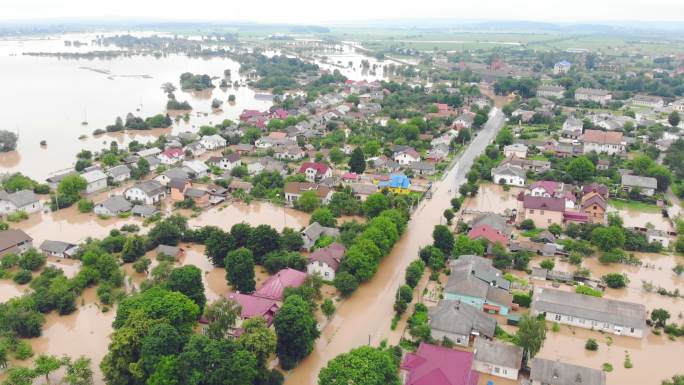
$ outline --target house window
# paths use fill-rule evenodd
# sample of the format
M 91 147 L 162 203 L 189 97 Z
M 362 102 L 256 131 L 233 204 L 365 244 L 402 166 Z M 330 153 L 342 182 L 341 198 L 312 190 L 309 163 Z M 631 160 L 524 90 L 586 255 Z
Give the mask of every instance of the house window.
M 561 315 L 560 314 L 556 314 L 555 316 L 555 320 L 558 321 L 562 320 L 561 319 Z
M 499 367 L 495 367 L 494 369 L 494 373 L 498 374 L 499 372 L 500 374 L 500 369 Z
M 534 210 L 532 209 L 530 210 L 529 211 L 530 214 L 534 214 Z
M 544 210 L 541 210 L 540 213 L 540 215 L 544 215 Z
M 636 332 L 635 331 L 635 328 L 631 328 L 630 331 L 632 333 Z

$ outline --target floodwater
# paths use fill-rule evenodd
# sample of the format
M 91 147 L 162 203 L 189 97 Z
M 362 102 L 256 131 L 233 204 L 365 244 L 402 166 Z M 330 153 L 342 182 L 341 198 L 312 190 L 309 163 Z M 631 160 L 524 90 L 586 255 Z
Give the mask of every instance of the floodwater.
M 463 206 L 463 211 L 468 212 L 486 213 L 487 212 L 503 214 L 508 210 L 517 210 L 519 205 L 517 198 L 518 193 L 525 188 L 514 187 L 510 187 L 509 191 L 505 191 L 503 186 L 491 183 L 481 184 L 476 196 L 466 200 Z
M 25 39 L 21 38 L 0 40 L 0 79 L 5 86 L 5 92 L 0 93 L 0 105 L 12 108 L 3 108 L 4 129 L 19 133 L 18 151 L 0 154 L 0 167 L 5 171 L 19 171 L 34 178 L 43 179 L 53 172 L 70 167 L 75 161 L 75 154 L 82 149 L 97 150 L 113 140 L 124 143 L 134 138 L 141 141 L 153 139 L 162 131 L 108 134 L 93 138 L 92 131 L 112 124 L 117 116 L 125 117 L 128 112 L 145 117 L 165 112 L 166 96 L 160 87 L 164 82 L 171 82 L 179 88 L 179 76 L 183 71 L 222 77 L 224 69 L 231 69 L 232 81 L 240 80 L 238 62 L 224 58 L 192 58 L 181 55 L 169 55 L 164 57 L 144 56 L 121 57 L 109 59 L 72 59 L 21 55 L 26 52 L 54 52 L 116 49 L 112 47 L 64 47 L 63 39 L 89 41 L 94 38 L 94 34 L 73 34 L 42 39 Z M 177 100 L 187 100 L 193 108 L 190 121 L 174 123 L 171 132 L 196 131 L 200 125 L 220 122 L 224 119 L 236 120 L 243 109 L 268 109 L 272 101 L 255 97 L 255 91 L 245 87 L 217 89 L 198 94 L 176 90 Z M 212 111 L 211 102 L 214 97 L 224 102 L 219 112 Z M 231 94 L 236 94 L 236 103 L 230 104 L 226 101 Z M 41 140 L 47 140 L 46 148 L 39 145 Z M 82 135 L 88 135 L 86 140 L 77 139 Z M 81 124 L 85 119 L 89 123 L 85 126 Z
M 548 331 L 545 343 L 537 357 L 563 361 L 600 370 L 603 363 L 610 363 L 614 370 L 607 374 L 607 385 L 637 384 L 642 385 L 658 385 L 663 380 L 675 374 L 681 374 L 682 370 L 681 358 L 684 351 L 684 344 L 681 338 L 671 342 L 665 335 L 658 336 L 650 334 L 642 339 L 604 334 L 586 329 L 578 328 L 570 328 L 561 324 L 561 330 L 557 332 Z M 599 350 L 594 353 L 583 348 L 588 338 L 595 338 L 599 344 Z M 629 353 L 633 368 L 629 369 L 624 368 L 625 352 Z M 612 339 L 612 345 L 607 345 Z
M 235 202 L 226 206 L 220 205 L 203 212 L 199 217 L 189 219 L 189 226 L 196 227 L 210 225 L 216 226 L 227 229 L 238 223 L 245 222 L 253 226 L 264 224 L 270 225 L 280 232 L 285 227 L 293 228 L 298 230 L 308 224 L 310 216 L 309 214 L 286 207 L 277 205 L 267 202 L 254 202 L 247 204 L 239 202 Z
M 638 227 L 643 228 L 650 223 L 656 229 L 670 232 L 674 230 L 671 221 L 664 217 L 659 210 L 654 210 L 650 211 L 644 210 L 636 210 L 625 208 L 618 209 L 610 205 L 609 212 L 617 212 L 623 220 L 625 227 Z
M 356 347 L 368 344 L 376 346 L 391 333 L 390 326 L 394 314 L 393 307 L 396 290 L 404 281 L 405 269 L 411 261 L 417 258 L 419 248 L 432 242 L 432 228 L 441 222 L 443 211 L 450 206 L 450 200 L 454 195 L 454 188 L 464 181 L 464 170 L 469 169 L 475 156 L 483 152 L 485 147 L 503 124 L 500 115 L 494 113 L 495 119 L 476 138 L 461 156 L 461 160 L 447 173 L 444 179 L 433 184 L 433 199 L 423 201 L 414 212 L 405 233 L 389 254 L 383 259 L 375 276 L 369 281 L 360 286 L 353 296 L 341 302 L 333 318 L 323 328 L 312 353 L 293 370 L 287 373 L 285 383 L 289 385 L 303 385 L 316 384 L 318 373 L 331 359 Z
M 26 291 L 30 290 L 28 284 L 22 285 L 18 285 L 13 281 L 4 279 L 0 281 L 0 303 L 3 303 L 9 300 L 9 299 L 23 295 Z
M 611 264 L 607 265 L 600 263 L 597 257 L 584 258 L 582 266 L 590 270 L 592 278 L 599 279 L 604 275 L 611 273 L 625 274 L 629 278 L 629 282 L 626 288 L 617 289 L 605 288 L 604 297 L 619 300 L 639 303 L 643 303 L 649 311 L 659 307 L 668 310 L 675 317 L 680 314 L 684 314 L 684 298 L 677 298 L 660 295 L 654 290 L 650 292 L 643 289 L 643 280 L 652 283 L 656 288 L 661 287 L 671 292 L 677 290 L 684 294 L 684 276 L 678 276 L 671 270 L 678 263 L 684 263 L 684 258 L 676 255 L 672 255 L 649 253 L 632 253 L 642 261 L 642 265 Z M 571 264 L 556 259 L 555 270 L 574 272 L 578 268 Z M 537 257 L 530 265 L 535 266 L 545 258 Z M 548 282 L 541 282 L 535 281 L 536 286 L 542 285 L 549 286 Z M 560 286 L 569 290 L 570 286 Z M 673 319 L 676 323 L 681 321 Z

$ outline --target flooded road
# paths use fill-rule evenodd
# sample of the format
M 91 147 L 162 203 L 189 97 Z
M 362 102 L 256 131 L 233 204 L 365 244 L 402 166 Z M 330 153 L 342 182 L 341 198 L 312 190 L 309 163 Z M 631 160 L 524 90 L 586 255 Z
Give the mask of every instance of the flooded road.
M 387 257 L 383 259 L 376 275 L 368 282 L 364 284 L 349 298 L 341 303 L 331 321 L 324 327 L 312 353 L 293 370 L 286 374 L 286 385 L 312 385 L 317 383 L 318 372 L 329 360 L 356 347 L 366 344 L 377 345 L 390 334 L 391 320 L 394 314 L 393 305 L 397 288 L 404 282 L 404 274 L 406 266 L 417 257 L 418 249 L 432 242 L 432 231 L 434 226 L 440 223 L 443 211 L 450 206 L 450 200 L 464 180 L 466 171 L 470 168 L 475 157 L 482 153 L 485 147 L 503 125 L 503 116 L 496 108 L 487 125 L 475 138 L 452 169 L 446 173 L 445 179 L 434 184 L 433 199 L 423 201 L 417 208 L 408 224 L 406 232 Z

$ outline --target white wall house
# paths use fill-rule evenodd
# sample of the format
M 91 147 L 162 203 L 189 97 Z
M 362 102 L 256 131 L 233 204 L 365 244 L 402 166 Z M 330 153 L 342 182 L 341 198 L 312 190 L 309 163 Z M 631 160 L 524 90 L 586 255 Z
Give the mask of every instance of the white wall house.
M 219 135 L 214 135 L 210 135 L 202 137 L 199 142 L 205 149 L 209 150 L 213 150 L 227 146 L 227 141 Z
M 82 173 L 81 177 L 85 179 L 87 183 L 86 192 L 88 194 L 103 190 L 107 188 L 107 175 L 98 169 Z
M 410 151 L 401 151 L 394 155 L 394 161 L 400 164 L 401 165 L 407 165 L 416 162 L 420 161 L 420 156 L 416 151 L 412 150 Z
M 42 210 L 42 205 L 36 194 L 29 190 L 21 190 L 13 193 L 9 194 L 4 191 L 0 191 L 0 215 L 5 215 L 13 213 L 17 211 L 22 211 L 30 214 Z
M 515 186 L 525 186 L 526 174 L 522 167 L 506 163 L 496 168 L 492 169 L 491 173 L 494 183 L 499 184 L 503 184 Z
M 130 201 L 141 202 L 145 204 L 152 205 L 158 203 L 166 197 L 166 189 L 162 184 L 155 180 L 149 180 L 140 183 L 126 190 L 124 194 L 125 198 Z
M 522 361 L 523 352 L 521 348 L 516 346 L 496 341 L 491 341 L 481 338 L 476 338 L 474 346 L 474 352 L 473 369 L 479 372 L 512 380 L 517 380 Z
M 547 321 L 608 333 L 638 338 L 642 338 L 647 329 L 646 320 L 646 307 L 642 304 L 620 301 L 545 288 L 538 288 L 534 294 L 531 313 L 535 315 L 544 314 Z

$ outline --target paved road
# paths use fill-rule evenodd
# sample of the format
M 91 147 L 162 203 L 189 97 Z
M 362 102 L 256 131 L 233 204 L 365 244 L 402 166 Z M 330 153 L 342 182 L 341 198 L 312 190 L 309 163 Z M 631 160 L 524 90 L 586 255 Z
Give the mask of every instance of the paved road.
M 356 347 L 369 343 L 375 346 L 389 337 L 395 294 L 398 288 L 404 281 L 404 273 L 408 264 L 417 257 L 419 248 L 432 242 L 432 233 L 434 226 L 442 222 L 443 211 L 450 206 L 450 199 L 456 194 L 475 158 L 480 155 L 505 123 L 505 117 L 496 107 L 490 114 L 490 118 L 442 181 L 436 182 L 433 186 L 434 191 L 432 199 L 423 201 L 412 216 L 405 233 L 389 255 L 383 259 L 377 273 L 372 280 L 360 286 L 353 296 L 340 304 L 335 315 L 323 329 L 313 352 L 294 370 L 287 374 L 285 384 L 290 385 L 313 385 L 317 383 L 318 372 L 331 359 Z

